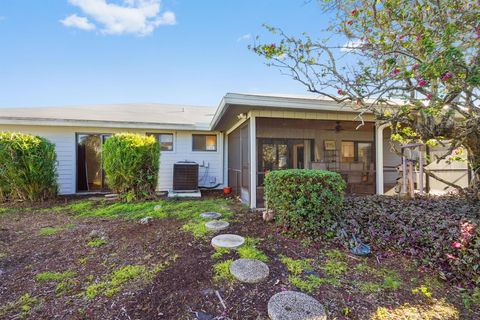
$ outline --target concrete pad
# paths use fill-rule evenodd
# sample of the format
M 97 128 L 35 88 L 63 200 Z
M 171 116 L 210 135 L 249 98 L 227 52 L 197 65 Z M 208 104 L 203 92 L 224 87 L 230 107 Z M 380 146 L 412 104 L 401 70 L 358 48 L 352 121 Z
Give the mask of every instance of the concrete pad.
M 208 221 L 210 222 L 206 222 L 205 225 L 208 230 L 215 231 L 219 231 L 228 228 L 229 224 L 228 222 L 224 221 Z
M 200 191 L 194 192 L 176 192 L 172 190 L 169 190 L 168 195 L 169 198 L 201 198 L 201 193 Z
M 232 275 L 238 280 L 245 283 L 256 283 L 260 282 L 264 280 L 268 277 L 269 273 L 269 268 L 264 262 L 254 259 L 238 259 L 231 263 L 229 268 Z
M 204 212 L 199 215 L 203 218 L 210 219 L 217 219 L 221 217 L 222 216 L 221 213 L 215 212 Z
M 312 297 L 301 292 L 289 291 L 285 291 L 276 294 L 269 299 L 268 306 L 268 314 L 271 320 L 325 320 L 327 319 L 325 310 L 322 304 Z
M 245 240 L 243 237 L 237 235 L 231 234 L 224 234 L 214 237 L 211 241 L 212 247 L 221 248 L 236 249 L 244 244 Z

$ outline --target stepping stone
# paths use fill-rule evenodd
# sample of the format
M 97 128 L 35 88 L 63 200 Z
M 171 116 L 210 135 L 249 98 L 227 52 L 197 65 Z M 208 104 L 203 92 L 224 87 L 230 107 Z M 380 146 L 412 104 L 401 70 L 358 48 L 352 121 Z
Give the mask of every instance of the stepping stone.
M 327 319 L 325 310 L 322 304 L 312 297 L 301 292 L 289 291 L 285 291 L 276 294 L 269 299 L 268 306 L 268 314 L 271 320 L 325 320 Z
M 237 235 L 231 234 L 223 234 L 215 237 L 211 240 L 211 242 L 212 246 L 220 248 L 236 249 L 244 244 L 245 240 L 243 237 Z
M 268 277 L 269 273 L 269 267 L 263 262 L 256 259 L 238 259 L 230 264 L 230 271 L 233 276 L 238 280 L 245 283 L 256 283 L 260 282 L 264 280 Z
M 206 222 L 205 225 L 208 230 L 217 231 L 223 230 L 229 227 L 229 223 L 225 221 L 208 221 L 210 222 Z
M 160 211 L 162 209 L 162 205 L 157 205 L 154 207 L 154 211 Z
M 217 219 L 221 217 L 221 214 L 216 212 L 203 212 L 205 213 L 201 213 L 200 216 L 204 218 L 211 219 Z

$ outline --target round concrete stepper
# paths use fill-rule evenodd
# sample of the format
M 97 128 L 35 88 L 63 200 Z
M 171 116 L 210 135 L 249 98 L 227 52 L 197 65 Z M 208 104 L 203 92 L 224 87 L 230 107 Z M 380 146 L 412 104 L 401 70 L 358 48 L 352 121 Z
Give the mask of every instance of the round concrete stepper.
M 215 212 L 204 212 L 200 214 L 201 217 L 209 219 L 217 219 L 221 217 L 222 216 L 221 213 Z
M 160 205 L 156 205 L 154 208 L 154 211 L 160 211 L 162 209 L 162 205 L 158 204 Z
M 208 230 L 215 231 L 219 231 L 228 228 L 229 224 L 228 222 L 224 221 L 208 221 L 210 222 L 206 222 L 205 225 Z
M 245 283 L 256 283 L 260 282 L 264 280 L 268 277 L 269 273 L 269 267 L 263 262 L 256 259 L 238 259 L 231 263 L 229 268 L 232 275 L 238 280 Z
M 211 241 L 212 246 L 220 248 L 236 249 L 244 244 L 245 240 L 243 237 L 237 235 L 231 234 L 220 234 L 222 235 L 215 236 Z
M 271 320 L 325 320 L 327 319 L 325 310 L 322 304 L 312 297 L 301 292 L 289 291 L 285 291 L 276 294 L 269 299 L 268 306 L 268 314 Z

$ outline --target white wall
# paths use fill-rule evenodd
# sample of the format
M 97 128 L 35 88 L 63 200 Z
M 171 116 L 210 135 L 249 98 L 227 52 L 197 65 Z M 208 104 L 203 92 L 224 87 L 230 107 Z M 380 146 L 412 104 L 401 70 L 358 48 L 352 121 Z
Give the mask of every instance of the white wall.
M 207 165 L 204 167 L 200 167 L 200 179 L 207 172 L 209 179 L 205 182 L 200 180 L 200 184 L 209 186 L 211 182 L 220 183 L 223 188 L 223 135 L 217 132 L 213 133 L 217 135 L 217 151 L 213 152 L 196 152 L 192 151 L 192 134 L 211 133 L 209 132 L 192 131 L 150 130 L 80 127 L 27 126 L 5 125 L 0 125 L 0 131 L 5 131 L 29 133 L 44 137 L 54 143 L 57 155 L 58 165 L 57 169 L 60 194 L 74 194 L 76 191 L 76 133 L 108 133 L 131 132 L 140 134 L 165 132 L 164 133 L 174 133 L 174 151 L 167 152 L 163 151 L 160 157 L 160 170 L 159 175 L 158 190 L 167 190 L 172 187 L 173 171 L 173 164 L 178 161 L 187 160 Z

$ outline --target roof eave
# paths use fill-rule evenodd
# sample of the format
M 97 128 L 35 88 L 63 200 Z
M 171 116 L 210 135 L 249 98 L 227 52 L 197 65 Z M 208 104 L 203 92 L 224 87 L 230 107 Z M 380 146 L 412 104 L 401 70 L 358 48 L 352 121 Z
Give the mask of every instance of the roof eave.
M 114 128 L 141 129 L 162 130 L 162 129 L 169 130 L 180 130 L 203 131 L 209 131 L 209 124 L 202 125 L 198 124 L 181 124 L 137 122 L 115 121 L 87 120 L 52 119 L 34 118 L 0 117 L 0 124 L 11 125 L 22 125 L 45 126 L 82 127 L 91 127 Z
M 356 111 L 350 107 L 344 104 L 339 104 L 334 101 L 318 99 L 291 97 L 280 97 L 255 95 L 232 93 L 227 93 L 222 99 L 212 120 L 210 126 L 211 130 L 215 129 L 222 117 L 225 113 L 230 105 L 236 105 L 256 107 L 291 109 L 297 109 L 317 111 L 353 112 Z

